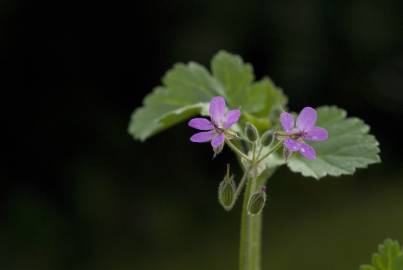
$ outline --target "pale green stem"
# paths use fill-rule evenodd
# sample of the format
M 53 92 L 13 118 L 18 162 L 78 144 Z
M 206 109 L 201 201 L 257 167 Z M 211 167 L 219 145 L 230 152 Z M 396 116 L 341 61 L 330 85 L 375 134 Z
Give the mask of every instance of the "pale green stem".
M 256 188 L 256 179 L 250 179 L 247 183 L 246 189 L 244 195 L 241 223 L 240 255 L 240 270 L 260 270 L 261 244 L 261 233 L 262 213 L 255 215 L 249 215 L 247 207 L 250 196 L 255 192 Z
M 225 140 L 225 141 L 230 148 L 237 154 L 248 161 L 251 161 L 250 158 L 239 149 L 228 139 Z
M 256 179 L 250 179 L 247 181 L 243 204 L 241 221 L 240 244 L 240 259 L 239 261 L 240 265 L 239 270 L 261 270 L 261 256 L 262 234 L 262 225 L 263 213 L 256 215 L 249 215 L 247 208 L 250 196 L 262 186 L 264 186 L 269 177 L 274 173 L 275 169 L 268 169 Z M 251 166 L 247 169 L 248 171 L 256 165 L 266 157 L 257 161 L 253 161 Z M 276 145 L 271 152 L 271 153 L 275 151 Z
M 271 154 L 277 150 L 282 145 L 283 141 L 279 141 L 277 144 L 264 155 L 260 158 L 258 160 L 256 163 L 257 164 L 264 160 L 266 158 Z
M 260 270 L 261 237 L 261 214 L 257 215 L 249 215 L 247 207 L 248 205 L 249 199 L 256 190 L 257 186 L 257 178 L 250 178 L 247 182 L 247 186 L 244 195 L 241 224 L 240 257 L 240 270 Z M 253 144 L 252 157 L 252 164 L 248 168 L 246 174 L 248 175 L 250 170 L 257 165 L 256 160 L 256 144 Z
M 251 168 L 251 166 L 248 166 L 248 167 L 245 171 L 242 178 L 241 179 L 236 190 L 234 194 L 234 198 L 231 205 L 229 206 L 227 210 L 228 210 L 232 209 L 236 202 L 239 197 L 240 193 L 241 193 L 246 182 L 248 178 L 249 173 Z
M 252 150 L 252 161 L 255 161 L 256 155 L 255 157 L 256 153 L 256 143 L 253 143 Z

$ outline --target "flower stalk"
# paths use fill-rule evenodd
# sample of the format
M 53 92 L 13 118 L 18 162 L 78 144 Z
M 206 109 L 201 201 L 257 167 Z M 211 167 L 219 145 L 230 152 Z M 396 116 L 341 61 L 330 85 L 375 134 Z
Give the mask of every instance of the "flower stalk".
M 239 268 L 239 270 L 261 270 L 262 231 L 263 215 L 263 211 L 256 215 L 250 215 L 248 212 L 248 206 L 251 196 L 258 190 L 267 183 L 268 179 L 271 177 L 275 170 L 276 169 L 268 169 L 256 179 L 249 179 L 244 193 L 244 197 L 242 209 L 240 232 Z
M 262 212 L 258 215 L 249 215 L 248 210 L 248 204 L 251 196 L 254 192 L 256 188 L 256 179 L 250 179 L 247 183 L 246 189 L 244 195 L 241 222 L 240 239 L 239 270 L 260 270 L 261 250 L 261 236 L 262 216 Z
M 250 162 L 252 162 L 252 160 L 237 147 L 228 139 L 225 140 L 225 141 L 227 144 L 237 155 Z
M 240 236 L 239 266 L 239 270 L 260 270 L 261 260 L 262 214 L 261 212 L 255 215 L 251 215 L 248 210 L 249 203 L 252 197 L 265 181 L 261 184 L 260 177 L 256 176 L 254 178 L 250 176 L 250 171 L 256 170 L 259 163 L 265 158 L 260 157 L 262 146 L 257 151 L 257 143 L 253 143 L 252 148 L 252 160 L 249 161 L 250 165 L 246 168 L 243 179 L 247 179 L 246 184 L 246 189 L 244 193 L 241 221 Z

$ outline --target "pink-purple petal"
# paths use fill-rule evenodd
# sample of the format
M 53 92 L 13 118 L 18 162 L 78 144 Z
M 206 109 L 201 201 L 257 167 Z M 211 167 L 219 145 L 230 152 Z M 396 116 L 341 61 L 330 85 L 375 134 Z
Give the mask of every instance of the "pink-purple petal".
M 316 150 L 315 152 L 314 148 L 307 144 L 303 143 L 301 143 L 301 146 L 299 152 L 305 157 L 310 160 L 312 160 L 316 159 Z
M 224 98 L 220 96 L 215 96 L 217 97 L 213 97 L 210 103 L 209 109 L 209 113 L 212 120 L 212 121 L 218 125 L 223 122 L 225 114 L 226 105 L 225 100 Z
M 223 133 L 222 133 L 218 135 L 213 138 L 211 142 L 212 147 L 215 149 L 219 147 L 224 143 L 225 137 Z
M 233 110 L 231 110 L 226 113 L 225 117 L 224 128 L 229 128 L 239 120 L 241 113 L 241 111 L 237 109 Z
M 280 121 L 283 128 L 287 133 L 291 133 L 294 127 L 294 118 L 291 114 L 286 112 L 282 112 L 280 116 Z
M 307 132 L 314 127 L 317 119 L 317 115 L 316 110 L 310 107 L 305 107 L 300 113 L 297 118 L 296 123 L 297 128 L 301 131 L 305 131 Z
M 208 131 L 206 132 L 200 132 L 193 135 L 190 139 L 193 142 L 200 143 L 207 142 L 213 139 L 214 131 Z
M 289 151 L 294 152 L 299 151 L 301 147 L 302 143 L 299 142 L 295 140 L 289 138 L 284 140 L 284 145 Z
M 212 124 L 208 119 L 202 118 L 194 118 L 190 120 L 188 124 L 191 127 L 200 130 L 211 130 L 214 128 Z
M 328 133 L 326 129 L 324 128 L 318 127 L 314 127 L 308 131 L 307 134 L 304 135 L 304 139 L 308 140 L 309 141 L 320 141 L 327 140 L 328 138 Z

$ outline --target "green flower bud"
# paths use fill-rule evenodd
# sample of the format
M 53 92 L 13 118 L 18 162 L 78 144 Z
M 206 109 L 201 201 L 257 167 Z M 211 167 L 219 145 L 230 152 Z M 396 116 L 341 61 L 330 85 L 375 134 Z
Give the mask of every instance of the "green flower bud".
M 261 187 L 263 188 L 259 191 L 252 194 L 249 200 L 248 205 L 248 213 L 251 215 L 255 215 L 259 214 L 262 210 L 265 204 L 266 200 L 266 196 L 265 187 Z
M 233 179 L 233 175 L 230 175 L 230 167 L 228 164 L 227 168 L 227 172 L 225 176 L 223 181 L 220 183 L 218 191 L 218 199 L 223 208 L 228 211 L 232 208 L 236 190 L 236 185 Z
M 246 136 L 247 137 L 249 141 L 254 142 L 258 139 L 259 135 L 257 128 L 252 124 L 248 122 L 245 128 L 245 132 Z
M 271 130 L 267 130 L 261 137 L 260 141 L 262 146 L 266 146 L 270 145 L 273 141 L 274 137 L 273 135 L 273 131 Z
M 234 181 L 229 182 L 229 183 L 225 181 L 222 181 L 219 186 L 219 201 L 223 208 L 228 211 L 231 210 L 232 203 L 233 203 L 235 191 L 236 189 Z

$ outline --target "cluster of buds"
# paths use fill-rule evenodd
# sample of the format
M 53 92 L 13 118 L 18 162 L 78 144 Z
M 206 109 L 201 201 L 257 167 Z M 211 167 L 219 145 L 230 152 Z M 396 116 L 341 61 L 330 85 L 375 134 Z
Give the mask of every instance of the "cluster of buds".
M 226 175 L 219 185 L 218 192 L 218 200 L 221 205 L 225 210 L 230 211 L 234 205 L 238 195 L 237 190 L 236 184 L 234 180 L 234 176 L 230 174 L 230 167 L 228 163 Z M 262 186 L 259 191 L 255 192 L 250 196 L 247 207 L 249 215 L 259 215 L 264 206 L 266 201 L 266 187 Z

